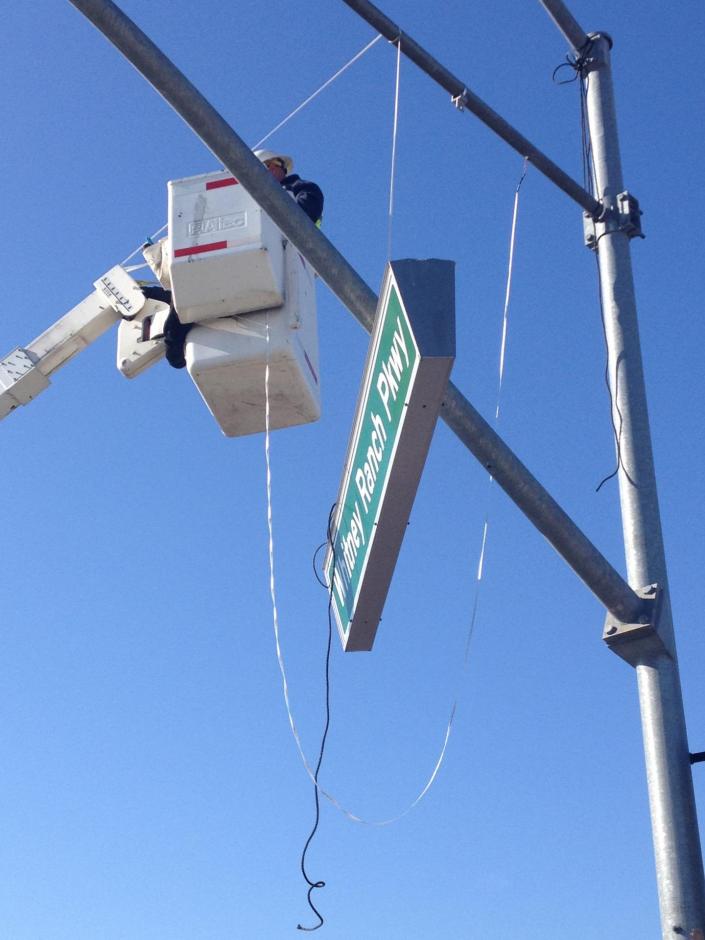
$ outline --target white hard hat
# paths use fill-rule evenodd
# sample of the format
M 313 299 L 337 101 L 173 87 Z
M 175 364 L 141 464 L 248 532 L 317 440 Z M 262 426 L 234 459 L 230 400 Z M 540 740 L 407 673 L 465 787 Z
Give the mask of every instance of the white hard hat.
M 283 161 L 286 167 L 286 171 L 287 175 L 290 174 L 293 168 L 293 159 L 289 156 L 278 152 L 261 149 L 254 151 L 254 155 L 264 164 L 268 161 L 277 159 Z

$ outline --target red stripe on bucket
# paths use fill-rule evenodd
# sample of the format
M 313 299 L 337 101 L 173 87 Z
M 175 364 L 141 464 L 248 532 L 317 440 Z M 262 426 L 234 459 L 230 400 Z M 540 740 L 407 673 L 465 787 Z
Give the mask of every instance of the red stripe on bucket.
M 186 248 L 175 249 L 174 253 L 174 257 L 181 257 L 211 251 L 224 249 L 228 247 L 227 241 L 220 241 L 218 242 L 199 245 Z
M 210 181 L 206 183 L 206 190 L 210 190 L 239 184 L 237 179 L 233 178 L 227 178 L 223 179 Z

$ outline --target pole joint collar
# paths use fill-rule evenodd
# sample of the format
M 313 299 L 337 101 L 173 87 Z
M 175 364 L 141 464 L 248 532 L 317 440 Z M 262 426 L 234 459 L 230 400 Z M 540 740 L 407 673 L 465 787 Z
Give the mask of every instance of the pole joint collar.
M 594 43 L 601 39 L 604 39 L 610 51 L 613 47 L 614 43 L 610 34 L 605 31 L 595 31 L 586 35 L 589 42 Z

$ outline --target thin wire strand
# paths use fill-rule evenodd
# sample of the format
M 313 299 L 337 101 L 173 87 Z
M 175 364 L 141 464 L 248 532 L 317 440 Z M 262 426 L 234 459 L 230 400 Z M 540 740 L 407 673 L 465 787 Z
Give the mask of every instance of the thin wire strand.
M 513 275 L 515 246 L 518 214 L 520 190 L 527 173 L 529 161 L 525 156 L 520 178 L 515 191 L 511 229 L 507 279 L 503 311 L 502 334 L 500 349 L 500 357 L 495 422 L 499 419 L 500 400 L 504 374 L 506 348 L 508 328 L 508 322 Z
M 387 253 L 387 260 L 391 260 L 394 204 L 394 189 L 396 170 L 396 151 L 398 128 L 400 73 L 401 51 L 401 44 L 400 40 L 397 44 L 396 74 L 395 83 L 394 110 L 392 140 L 388 214 Z
M 380 33 L 364 47 L 315 91 L 302 102 L 297 107 L 262 138 L 256 143 L 252 149 L 257 149 L 271 137 L 305 107 L 317 97 L 320 93 L 328 87 L 382 38 Z
M 124 266 L 147 245 L 152 244 L 159 235 L 166 230 L 168 226 L 168 222 L 163 225 L 145 241 L 141 242 L 139 246 L 133 251 L 121 262 L 121 266 Z
M 515 190 L 510 238 L 509 253 L 502 323 L 495 414 L 495 427 L 499 424 L 501 399 L 504 379 L 508 336 L 509 315 L 513 278 L 520 191 L 528 170 L 529 159 L 525 156 L 520 177 Z M 485 565 L 485 561 L 494 488 L 494 477 L 490 472 L 487 482 L 486 508 L 479 555 L 475 578 L 475 586 L 472 609 L 465 649 L 464 670 L 468 666 L 470 648 L 475 629 Z

